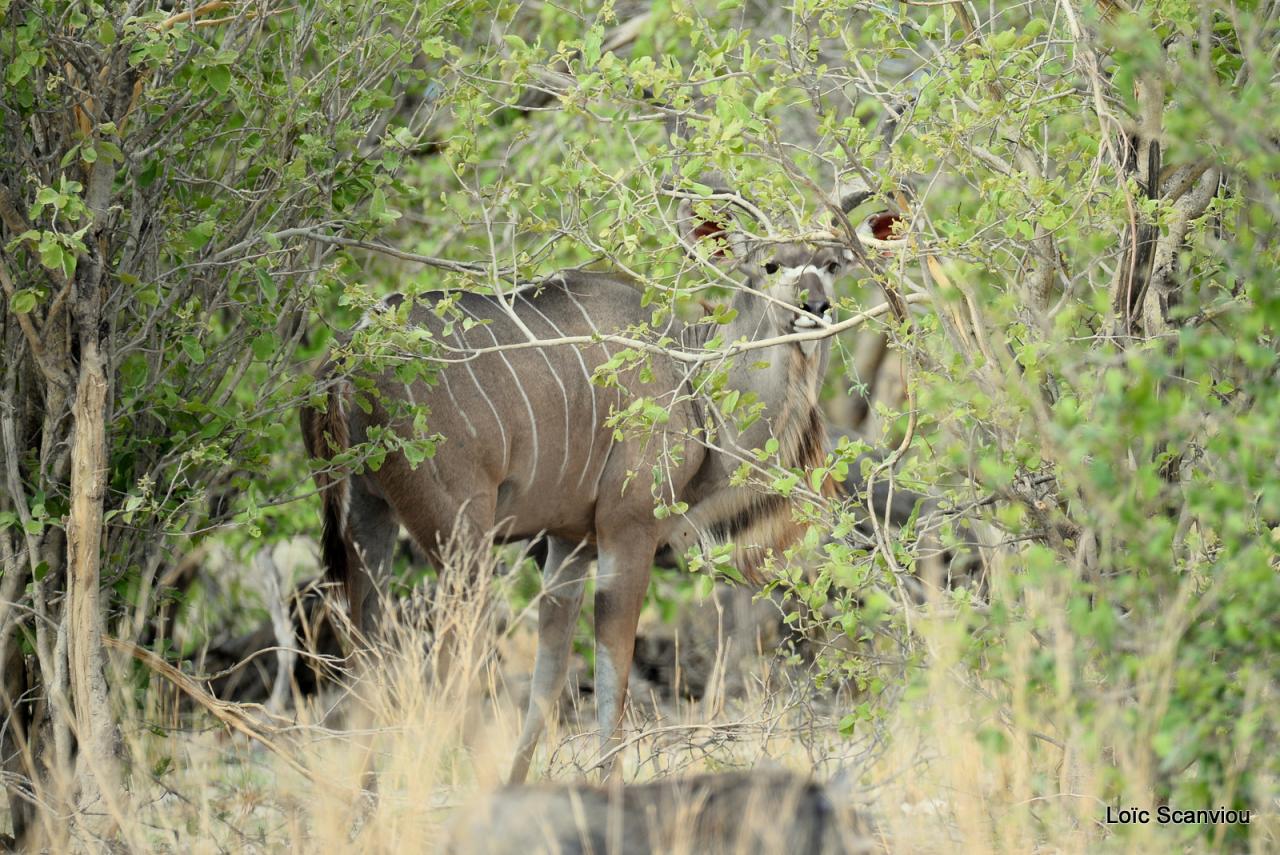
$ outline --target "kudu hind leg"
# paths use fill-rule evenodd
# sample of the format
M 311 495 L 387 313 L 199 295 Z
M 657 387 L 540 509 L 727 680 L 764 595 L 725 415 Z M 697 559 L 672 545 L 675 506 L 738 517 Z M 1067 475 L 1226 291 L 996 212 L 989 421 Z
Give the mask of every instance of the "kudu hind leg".
M 349 550 L 347 592 L 355 637 L 346 641 L 347 653 L 353 653 L 371 644 L 377 636 L 387 592 L 386 587 L 400 525 L 385 501 L 354 485 L 345 513 Z M 361 788 L 371 794 L 377 791 L 374 743 L 376 728 L 375 702 L 372 697 L 378 672 L 369 657 L 357 653 L 352 660 L 352 675 L 356 685 L 349 725 L 354 733 L 352 742 L 359 754 Z
M 655 549 L 605 548 L 601 550 L 597 571 L 597 587 L 595 597 L 595 626 L 596 650 L 595 687 L 601 758 L 621 744 L 620 726 L 624 708 L 638 622 L 647 590 Z M 618 761 L 616 754 L 604 764 L 604 778 L 609 778 Z
M 357 630 L 367 636 L 376 633 L 383 609 L 383 600 L 388 594 L 386 589 L 399 530 L 399 526 L 388 504 L 381 499 L 353 486 L 347 510 L 347 528 L 354 560 L 350 564 L 348 586 L 351 616 Z
M 538 646 L 527 711 L 510 775 L 510 784 L 523 782 L 549 716 L 555 708 L 566 680 L 574 633 L 581 608 L 586 576 L 593 556 L 590 551 L 569 541 L 551 538 L 544 569 L 544 584 L 539 606 Z

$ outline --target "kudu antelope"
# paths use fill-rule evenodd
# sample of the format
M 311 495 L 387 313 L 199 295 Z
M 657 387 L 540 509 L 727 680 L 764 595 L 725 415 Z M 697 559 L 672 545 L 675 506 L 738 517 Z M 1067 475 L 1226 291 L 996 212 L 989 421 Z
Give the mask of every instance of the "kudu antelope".
M 825 432 L 817 401 L 830 347 L 826 338 L 785 342 L 728 359 L 728 386 L 755 394 L 765 414 L 743 430 L 719 422 L 693 393 L 689 366 L 660 354 L 645 369 L 627 367 L 607 389 L 591 378 L 623 346 L 612 342 L 530 346 L 529 333 L 542 340 L 615 333 L 645 326 L 653 316 L 635 283 L 618 274 L 568 271 L 504 297 L 457 294 L 455 308 L 475 325 L 446 325 L 429 304 L 404 306 L 408 324 L 428 329 L 435 340 L 471 357 L 444 364 L 434 381 L 402 382 L 392 370 L 370 379 L 380 394 L 370 410 L 352 404 L 353 384 L 329 368 L 327 406 L 302 411 L 302 427 L 309 454 L 321 459 L 366 440 L 374 427 L 411 433 L 407 418 L 390 415 L 386 402 L 402 401 L 429 407 L 430 430 L 445 437 L 437 455 L 415 467 L 401 454 L 389 455 L 377 471 L 316 476 L 323 493 L 323 559 L 330 577 L 343 583 L 354 623 L 369 630 L 400 524 L 430 556 L 456 528 L 473 533 L 496 532 L 507 539 L 548 538 L 537 652 L 528 711 L 510 777 L 523 780 L 549 710 L 562 691 L 589 564 L 597 558 L 595 605 L 595 689 L 602 753 L 615 736 L 622 715 L 637 624 L 656 552 L 668 546 L 679 555 L 700 539 L 735 542 L 737 568 L 749 575 L 767 556 L 792 544 L 801 530 L 786 499 L 730 482 L 741 461 L 724 450 L 760 448 L 776 437 L 781 465 L 806 470 L 823 460 Z M 697 216 L 688 202 L 681 202 L 682 241 L 742 279 L 732 303 L 737 315 L 718 331 L 725 341 L 758 340 L 817 329 L 828 321 L 833 282 L 853 259 L 835 240 L 822 244 L 748 242 L 727 211 L 714 222 Z M 643 434 L 618 440 L 606 420 L 643 396 L 663 407 L 666 420 Z M 647 477 L 662 472 L 661 499 L 689 506 L 687 512 L 659 518 Z M 687 348 L 705 341 L 706 327 L 673 323 L 669 338 Z M 868 196 L 865 191 L 840 200 L 845 212 Z M 715 421 L 714 443 L 707 442 L 707 425 Z M 404 298 L 392 298 L 387 308 L 398 309 Z
M 658 780 L 643 784 L 602 788 L 579 784 L 506 787 L 463 809 L 455 817 L 444 852 L 474 855 L 529 855 L 533 853 L 597 853 L 601 855 L 651 855 L 655 853 L 697 853 L 701 855 L 781 855 L 788 852 L 809 855 L 867 855 L 882 850 L 877 844 L 877 831 L 870 818 L 840 803 L 839 794 L 814 781 L 782 771 L 753 770 Z

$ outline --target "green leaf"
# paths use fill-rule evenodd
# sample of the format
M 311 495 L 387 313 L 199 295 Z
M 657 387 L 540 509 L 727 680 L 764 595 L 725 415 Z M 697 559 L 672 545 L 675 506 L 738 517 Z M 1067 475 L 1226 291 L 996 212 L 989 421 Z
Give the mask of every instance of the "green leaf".
M 156 180 L 159 176 L 162 170 L 162 162 L 160 158 L 155 158 L 147 162 L 147 163 L 138 175 L 138 181 L 140 186 L 145 189 L 150 187 Z
M 582 54 L 585 67 L 590 68 L 598 64 L 600 59 L 603 34 L 599 27 L 593 27 L 587 34 L 584 40 L 583 50 Z
M 382 219 L 386 213 L 387 205 L 385 193 L 380 188 L 373 191 L 370 202 L 370 215 L 375 219 Z
M 12 296 L 9 303 L 11 311 L 17 314 L 26 314 L 34 310 L 38 301 L 39 294 L 35 289 L 27 288 L 15 292 Z
M 100 150 L 101 155 L 106 158 L 109 162 L 118 163 L 123 162 L 124 158 L 122 151 L 116 144 L 110 141 L 101 139 L 96 142 L 96 148 Z
M 232 77 L 230 68 L 224 65 L 217 65 L 205 69 L 204 78 L 207 85 L 219 94 L 225 94 L 230 87 Z
M 717 566 L 716 571 L 733 581 L 742 585 L 746 585 L 746 580 L 739 570 L 731 564 L 724 563 Z
M 59 270 L 64 268 L 64 251 L 61 245 L 47 235 L 41 239 L 38 250 L 41 264 L 49 270 Z
M 259 268 L 255 270 L 255 274 L 260 286 L 263 295 L 270 303 L 275 303 L 278 298 L 278 289 L 274 279 L 267 270 Z
M 120 366 L 119 373 L 123 385 L 128 388 L 139 386 L 146 380 L 148 373 L 148 366 L 145 356 L 139 353 L 133 353 L 124 359 Z
M 722 403 L 722 411 L 727 415 L 732 414 L 738 405 L 740 397 L 740 391 L 735 389 L 729 392 L 725 397 Z
M 278 352 L 279 348 L 279 344 L 278 337 L 273 333 L 266 333 L 255 338 L 251 345 L 252 352 L 257 359 L 261 361 L 266 361 Z
M 200 342 L 193 336 L 188 335 L 183 337 L 181 341 L 181 347 L 188 357 L 196 364 L 203 364 L 206 359 L 206 354 Z
M 771 486 L 776 491 L 784 496 L 790 496 L 800 479 L 798 475 L 790 473 L 774 480 Z
M 190 248 L 194 250 L 198 250 L 203 248 L 207 245 L 213 234 L 216 228 L 216 223 L 211 220 L 206 220 L 189 229 L 186 235 L 187 242 Z

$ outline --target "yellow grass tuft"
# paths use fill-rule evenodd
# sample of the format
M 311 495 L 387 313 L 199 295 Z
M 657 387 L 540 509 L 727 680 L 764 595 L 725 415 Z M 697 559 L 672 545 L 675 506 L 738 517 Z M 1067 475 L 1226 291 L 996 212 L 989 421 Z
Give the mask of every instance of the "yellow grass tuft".
M 345 688 L 300 703 L 285 717 L 251 705 L 233 709 L 246 726 L 229 729 L 227 717 L 179 701 L 174 678 L 159 667 L 142 704 L 125 697 L 128 656 L 119 652 L 114 662 L 127 781 L 112 795 L 117 811 L 104 807 L 99 833 L 138 851 L 388 853 L 432 851 L 442 846 L 459 816 L 470 815 L 500 788 L 516 743 L 531 652 L 531 614 L 506 615 L 508 596 L 492 556 L 455 552 L 433 595 L 418 594 L 393 609 L 373 652 L 346 671 Z M 1122 709 L 1104 710 L 1090 730 L 1063 716 L 1050 731 L 1017 696 L 1003 713 L 957 661 L 963 640 L 959 622 L 922 608 L 912 623 L 929 656 L 922 690 L 908 694 L 884 726 L 842 738 L 835 724 L 846 707 L 838 694 L 813 692 L 764 652 L 732 661 L 751 672 L 732 697 L 714 688 L 701 702 L 662 700 L 637 680 L 628 722 L 631 732 L 622 753 L 624 781 L 638 782 L 741 769 L 786 770 L 823 781 L 832 802 L 876 823 L 876 843 L 889 853 L 1164 852 L 1191 846 L 1182 828 L 1105 825 L 1104 783 L 1120 778 L 1134 804 L 1150 803 L 1150 772 L 1122 752 L 1105 754 L 1097 746 L 1124 745 Z M 542 782 L 584 783 L 596 758 L 589 696 L 564 711 L 568 722 L 553 726 L 533 769 Z M 44 813 L 32 847 L 101 849 L 104 840 L 66 839 L 66 819 Z M 1270 808 L 1254 816 L 1258 853 L 1277 842 L 1276 789 L 1272 781 Z M 1007 640 L 1011 662 L 1027 664 L 1036 648 L 1029 638 Z M 726 658 L 713 652 L 706 658 L 723 670 Z M 990 733 L 1002 733 L 1002 747 L 992 747 Z M 759 822 L 775 821 L 769 811 L 759 811 Z M 1026 684 L 1015 672 L 1008 684 Z

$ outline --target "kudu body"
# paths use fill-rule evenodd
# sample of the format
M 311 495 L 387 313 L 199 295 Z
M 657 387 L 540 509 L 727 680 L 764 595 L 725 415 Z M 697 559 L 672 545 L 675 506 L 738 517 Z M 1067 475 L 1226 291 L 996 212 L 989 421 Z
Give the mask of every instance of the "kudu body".
M 605 273 L 565 272 L 506 297 L 459 294 L 456 308 L 476 325 L 449 329 L 428 304 L 408 307 L 407 323 L 429 329 L 436 340 L 470 356 L 444 365 L 432 385 L 422 379 L 406 384 L 389 371 L 373 380 L 383 399 L 428 406 L 430 430 L 445 437 L 435 457 L 414 467 L 400 454 L 389 455 L 378 470 L 340 476 L 317 475 L 324 497 L 323 557 L 331 577 L 343 581 L 354 621 L 367 630 L 375 622 L 378 594 L 401 523 L 430 557 L 457 529 L 478 537 L 547 538 L 549 545 L 538 617 L 539 639 L 529 707 L 511 777 L 523 780 L 547 715 L 562 691 L 589 564 L 597 558 L 595 609 L 597 718 L 604 752 L 620 724 L 638 620 L 656 551 L 667 546 L 680 555 L 698 539 L 735 541 L 738 567 L 748 573 L 771 551 L 780 552 L 800 534 L 791 506 L 780 497 L 730 482 L 741 461 L 725 449 L 751 450 L 776 437 L 781 465 L 808 469 L 825 455 L 823 422 L 816 403 L 829 352 L 828 339 L 786 342 L 729 357 L 728 386 L 756 394 L 765 414 L 740 433 L 701 405 L 692 390 L 691 366 L 658 353 L 646 371 L 629 367 L 606 388 L 591 377 L 624 346 L 613 342 L 529 346 L 529 332 L 542 341 L 623 332 L 650 323 L 653 311 L 642 304 L 640 288 L 624 277 Z M 852 256 L 838 246 L 771 244 L 712 256 L 744 278 L 734 300 L 735 318 L 718 331 L 725 341 L 754 340 L 810 330 L 825 323 L 833 281 Z M 303 409 L 302 426 L 309 452 L 318 459 L 365 440 L 374 426 L 410 432 L 375 399 L 370 414 L 352 403 L 352 386 L 333 375 L 325 410 Z M 641 396 L 655 401 L 668 415 L 650 430 L 618 439 L 606 420 Z M 686 211 L 689 244 L 718 231 Z M 675 320 L 666 334 L 677 343 L 706 338 Z M 668 503 L 687 503 L 687 513 L 655 516 L 655 494 Z M 650 489 L 653 472 L 663 473 L 659 490 Z
M 837 789 L 786 772 L 757 769 L 683 778 L 667 778 L 647 783 L 603 788 L 580 784 L 506 787 L 457 812 L 444 851 L 453 855 L 528 855 L 535 852 L 594 853 L 601 855 L 654 855 L 658 853 L 691 853 L 719 855 L 804 853 L 808 855 L 870 855 L 878 850 L 875 827 L 868 817 L 842 803 Z

